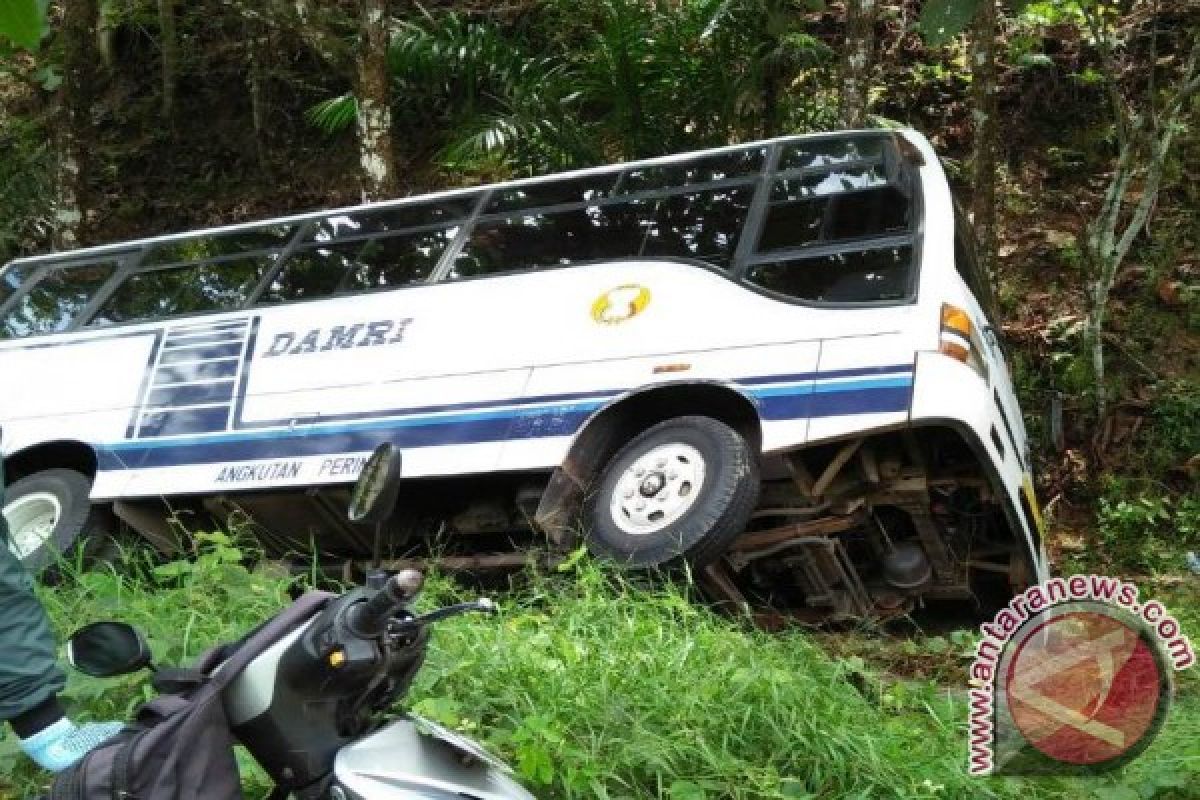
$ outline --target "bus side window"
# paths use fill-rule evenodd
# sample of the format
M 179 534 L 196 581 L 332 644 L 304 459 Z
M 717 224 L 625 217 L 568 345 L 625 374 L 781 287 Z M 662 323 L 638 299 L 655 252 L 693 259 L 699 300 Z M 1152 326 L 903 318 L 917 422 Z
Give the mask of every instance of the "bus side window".
M 0 309 L 14 295 L 36 270 L 35 266 L 10 266 L 0 274 Z
M 702 191 L 665 197 L 659 202 L 652 217 L 641 256 L 662 256 L 698 259 L 727 270 L 732 262 L 754 194 L 754 185 Z
M 443 253 L 459 231 L 459 226 L 454 226 L 318 245 L 307 245 L 290 255 L 279 272 L 257 301 L 261 304 L 274 304 L 332 296 L 336 293 L 387 289 L 425 283 L 429 280 Z
M 777 179 L 772 186 L 767 216 L 758 245 L 760 253 L 858 238 L 904 234 L 910 230 L 911 202 L 895 187 L 890 185 L 879 166 L 836 170 L 827 173 L 807 174 Z
M 92 321 L 92 325 L 119 324 L 194 313 L 233 310 L 240 307 L 277 258 L 276 254 L 262 254 L 215 263 L 188 265 L 135 273 L 126 278 L 107 301 Z
M 646 235 L 640 221 L 658 201 L 622 203 L 552 212 L 533 211 L 480 221 L 474 226 L 462 251 L 457 257 L 447 278 L 451 280 L 525 270 L 566 266 L 583 261 L 636 256 Z
M 305 247 L 291 254 L 258 299 L 258 304 L 271 305 L 288 302 L 315 299 L 332 296 L 343 278 L 353 265 L 353 253 L 344 253 L 345 247 Z
M 883 136 L 873 135 L 850 137 L 843 135 L 831 137 L 791 142 L 784 145 L 777 168 L 782 171 L 796 169 L 817 169 L 859 162 L 880 162 L 883 158 L 887 140 Z
M 245 230 L 175 239 L 155 244 L 148 248 L 140 263 L 143 266 L 176 264 L 182 262 L 206 261 L 247 252 L 282 247 L 288 242 L 295 231 L 295 225 L 278 224 L 261 226 Z
M 366 244 L 360 243 L 350 270 L 339 287 L 343 291 L 357 291 L 393 288 L 428 282 L 443 253 L 458 233 L 459 227 L 452 227 L 367 240 Z
M 387 236 L 417 228 L 451 224 L 462 220 L 469 216 L 479 197 L 479 192 L 446 198 L 430 202 L 401 205 L 377 210 L 363 210 L 327 216 L 316 223 L 305 237 L 305 243 L 328 243 L 371 236 Z
M 607 173 L 501 188 L 494 191 L 483 213 L 488 214 L 517 211 L 540 207 L 578 203 L 592 203 L 610 196 L 617 176 L 616 170 Z
M 863 250 L 848 250 L 824 255 L 756 263 L 747 270 L 746 278 L 750 283 L 780 294 L 811 302 L 852 303 L 873 303 L 902 300 L 908 295 L 914 254 L 910 245 Z
M 77 314 L 85 308 L 98 291 L 113 275 L 117 267 L 115 262 L 77 266 L 53 267 L 23 295 L 0 321 L 0 338 L 12 338 L 64 331 L 72 324 Z
M 766 158 L 766 149 L 761 146 L 696 158 L 681 162 L 632 168 L 623 173 L 620 182 L 620 193 L 629 193 L 653 190 L 660 190 L 693 185 L 699 187 L 704 184 L 740 178 L 752 179 L 762 171 Z
M 732 262 L 753 197 L 754 185 L 747 178 L 745 184 L 708 188 L 698 184 L 694 190 L 656 189 L 653 193 L 637 194 L 623 201 L 611 199 L 572 208 L 555 207 L 525 210 L 519 213 L 487 215 L 474 225 L 447 278 L 451 280 L 526 270 L 560 267 L 586 262 L 637 257 L 673 257 L 701 260 L 727 270 Z M 758 166 L 762 156 L 758 149 L 723 156 L 719 162 L 711 159 L 631 172 L 624 187 L 641 189 L 654 182 L 672 180 L 679 183 L 692 183 L 698 180 L 725 179 L 726 173 Z M 600 192 L 593 181 L 570 181 L 539 187 L 537 197 L 559 199 Z M 506 198 L 505 203 L 527 198 L 519 197 Z
M 744 273 L 747 281 L 764 289 L 804 301 L 820 303 L 892 303 L 911 296 L 914 271 L 914 205 L 902 182 L 889 175 L 885 157 L 886 139 L 877 136 L 828 139 L 788 145 L 780 155 L 780 173 L 771 183 L 765 218 L 756 243 L 757 253 Z

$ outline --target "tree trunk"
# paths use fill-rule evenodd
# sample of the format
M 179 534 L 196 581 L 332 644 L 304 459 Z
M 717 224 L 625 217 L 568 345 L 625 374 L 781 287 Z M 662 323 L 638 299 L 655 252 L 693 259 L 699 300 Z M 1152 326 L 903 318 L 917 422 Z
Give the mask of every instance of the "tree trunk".
M 867 114 L 874 45 L 874 28 L 878 0 L 846 0 L 846 38 L 841 68 L 841 99 L 840 115 L 842 125 L 849 128 L 861 128 L 867 124 Z
M 980 257 L 987 274 L 995 278 L 997 243 L 996 220 L 996 182 L 998 125 L 996 91 L 996 30 L 997 20 L 995 0 L 982 0 L 977 10 L 970 45 L 974 134 L 972 168 L 972 218 L 980 246 Z
M 396 172 L 392 147 L 389 79 L 387 59 L 388 38 L 388 0 L 363 0 L 362 7 L 361 34 L 358 60 L 357 123 L 364 199 L 380 198 L 394 195 L 396 187 Z
M 257 159 L 261 170 L 266 171 L 269 166 L 267 74 L 265 63 L 272 53 L 272 38 L 270 29 L 266 22 L 258 12 L 244 12 L 243 16 L 247 66 L 247 86 L 251 104 L 252 121 Z
M 174 117 L 179 53 L 176 26 L 176 17 L 175 0 L 158 0 L 158 6 L 160 33 L 162 97 L 162 115 L 167 127 L 172 127 Z
M 1150 95 L 1142 112 L 1128 118 L 1117 94 L 1113 113 L 1117 116 L 1122 133 L 1118 158 L 1100 209 L 1086 227 L 1084 249 L 1096 279 L 1089 288 L 1090 302 L 1087 324 L 1087 344 L 1091 351 L 1097 415 L 1103 419 L 1107 409 L 1103 339 L 1103 330 L 1109 298 L 1119 271 L 1137 236 L 1145 229 L 1159 192 L 1173 139 L 1192 97 L 1200 93 L 1200 40 L 1195 40 L 1179 81 L 1160 112 L 1154 113 L 1154 98 Z M 1139 174 L 1142 175 L 1140 194 L 1130 209 L 1126 210 L 1126 202 Z
M 90 173 L 88 154 L 93 145 L 92 107 L 95 95 L 94 76 L 99 57 L 97 49 L 98 4 L 96 0 L 71 0 L 63 4 L 64 11 L 62 29 L 64 76 L 61 95 L 63 123 L 59 127 L 59 168 L 57 178 L 56 229 L 54 234 L 55 246 L 61 249 L 70 249 L 80 245 L 88 204 L 87 177 Z
M 780 134 L 780 105 L 779 101 L 780 91 L 780 80 L 773 72 L 769 72 L 764 79 L 762 94 L 763 116 L 763 138 L 771 138 Z

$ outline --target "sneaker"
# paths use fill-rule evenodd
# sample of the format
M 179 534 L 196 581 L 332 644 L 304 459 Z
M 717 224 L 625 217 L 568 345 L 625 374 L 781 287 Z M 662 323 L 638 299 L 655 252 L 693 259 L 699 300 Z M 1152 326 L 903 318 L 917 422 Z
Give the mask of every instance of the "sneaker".
M 20 747 L 24 753 L 44 769 L 53 772 L 59 772 L 73 765 L 89 752 L 118 733 L 124 727 L 119 722 L 75 724 L 65 717 L 29 738 L 20 740 Z

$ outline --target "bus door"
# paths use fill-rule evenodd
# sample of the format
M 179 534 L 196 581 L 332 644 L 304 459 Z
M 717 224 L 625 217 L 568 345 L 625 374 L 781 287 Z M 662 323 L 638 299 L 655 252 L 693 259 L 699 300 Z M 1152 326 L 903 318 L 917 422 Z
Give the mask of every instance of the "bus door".
M 808 440 L 817 441 L 851 436 L 857 433 L 901 425 L 907 422 L 911 404 L 917 334 L 914 328 L 921 320 L 914 305 L 873 309 L 811 310 L 825 335 L 821 343 L 817 382 L 814 388 Z

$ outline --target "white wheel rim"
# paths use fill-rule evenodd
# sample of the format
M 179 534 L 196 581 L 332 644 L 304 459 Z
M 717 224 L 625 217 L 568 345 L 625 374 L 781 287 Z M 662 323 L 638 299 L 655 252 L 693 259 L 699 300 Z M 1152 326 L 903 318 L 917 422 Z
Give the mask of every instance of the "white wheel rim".
M 676 522 L 694 506 L 703 486 L 706 472 L 704 458 L 696 448 L 684 443 L 671 443 L 654 448 L 638 458 L 622 474 L 616 484 L 610 503 L 611 516 L 619 529 L 628 534 L 645 535 L 660 531 Z
M 3 508 L 3 515 L 9 527 L 10 549 L 19 559 L 24 560 L 51 539 L 54 531 L 62 515 L 62 504 L 56 496 L 47 492 L 36 492 L 16 499 Z

